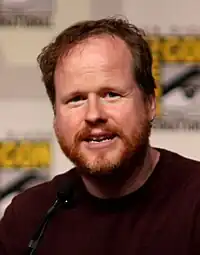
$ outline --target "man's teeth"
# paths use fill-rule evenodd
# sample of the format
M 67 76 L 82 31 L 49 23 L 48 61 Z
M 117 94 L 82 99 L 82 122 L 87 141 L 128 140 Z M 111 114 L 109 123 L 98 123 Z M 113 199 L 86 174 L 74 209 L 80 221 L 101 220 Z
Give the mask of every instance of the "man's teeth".
M 97 143 L 101 142 L 105 142 L 109 140 L 112 140 L 114 138 L 112 137 L 101 137 L 95 138 L 96 137 L 89 139 L 88 142 Z

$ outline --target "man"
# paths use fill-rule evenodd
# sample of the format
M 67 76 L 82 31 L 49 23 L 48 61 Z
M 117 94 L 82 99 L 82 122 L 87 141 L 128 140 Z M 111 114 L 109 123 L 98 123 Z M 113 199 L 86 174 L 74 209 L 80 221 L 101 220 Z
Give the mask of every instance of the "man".
M 29 243 L 43 219 L 47 211 L 56 199 L 56 193 L 64 186 L 68 187 L 69 179 L 73 186 L 73 196 L 67 197 L 67 201 L 73 200 L 69 207 L 60 207 L 50 219 L 40 240 L 33 248 L 37 245 L 37 254 L 59 255 L 70 254 L 80 255 L 85 254 L 105 255 L 109 254 L 144 255 L 158 254 L 167 255 L 189 255 L 200 254 L 200 167 L 199 163 L 163 149 L 152 148 L 149 143 L 149 139 L 152 123 L 156 113 L 155 92 L 155 84 L 152 74 L 152 58 L 150 50 L 142 32 L 136 27 L 121 19 L 110 18 L 101 20 L 80 22 L 63 31 L 55 40 L 42 50 L 38 60 L 42 73 L 42 78 L 53 107 L 54 115 L 54 128 L 60 145 L 65 155 L 77 166 L 70 171 L 55 177 L 52 181 L 37 186 L 22 193 L 15 198 L 7 209 L 0 225 L 0 254 L 25 254 Z

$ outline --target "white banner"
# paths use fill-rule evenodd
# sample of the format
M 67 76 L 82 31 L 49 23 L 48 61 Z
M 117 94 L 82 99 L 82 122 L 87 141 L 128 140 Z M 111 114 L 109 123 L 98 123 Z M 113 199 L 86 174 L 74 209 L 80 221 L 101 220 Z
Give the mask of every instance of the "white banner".
M 50 26 L 52 23 L 53 5 L 53 1 L 55 0 L 1 0 L 0 5 L 0 25 L 3 26 L 7 25 L 12 26 L 25 26 L 29 27 L 38 26 Z

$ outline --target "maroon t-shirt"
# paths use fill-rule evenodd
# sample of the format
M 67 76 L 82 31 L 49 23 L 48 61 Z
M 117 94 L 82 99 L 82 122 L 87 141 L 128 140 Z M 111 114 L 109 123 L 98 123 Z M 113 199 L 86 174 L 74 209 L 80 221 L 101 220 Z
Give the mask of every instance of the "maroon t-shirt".
M 183 157 L 177 154 L 162 149 L 160 159 L 153 173 L 146 183 L 140 189 L 133 193 L 119 199 L 98 199 L 88 194 L 79 178 L 77 176 L 76 189 L 77 193 L 76 202 L 69 208 L 59 209 L 55 215 L 50 221 L 39 246 L 36 254 L 41 255 L 140 255 L 200 255 L 200 163 Z M 56 177 L 51 181 L 28 190 L 15 197 L 0 223 L 0 255 L 21 255 L 25 254 L 29 242 L 47 210 L 55 200 L 57 190 L 70 178 L 76 175 L 74 170 L 72 170 Z

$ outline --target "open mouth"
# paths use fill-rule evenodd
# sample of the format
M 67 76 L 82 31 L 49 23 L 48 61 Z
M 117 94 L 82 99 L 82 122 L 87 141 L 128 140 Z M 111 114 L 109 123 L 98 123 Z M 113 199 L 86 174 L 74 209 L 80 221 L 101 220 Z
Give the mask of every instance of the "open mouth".
M 117 136 L 114 134 L 110 134 L 106 135 L 100 135 L 94 136 L 96 135 L 88 137 L 85 141 L 89 143 L 100 143 L 107 142 L 112 140 Z

